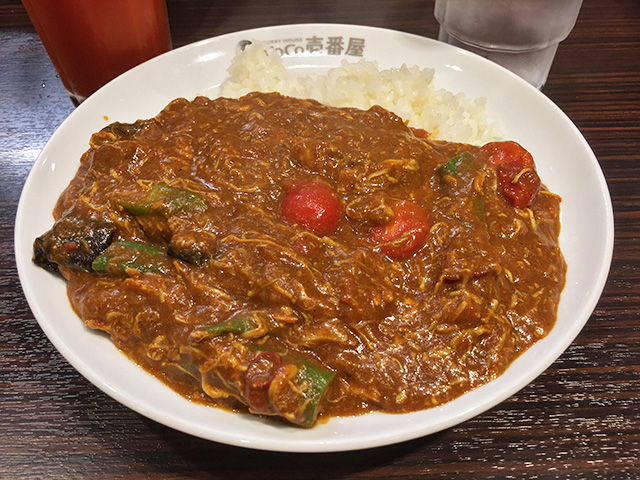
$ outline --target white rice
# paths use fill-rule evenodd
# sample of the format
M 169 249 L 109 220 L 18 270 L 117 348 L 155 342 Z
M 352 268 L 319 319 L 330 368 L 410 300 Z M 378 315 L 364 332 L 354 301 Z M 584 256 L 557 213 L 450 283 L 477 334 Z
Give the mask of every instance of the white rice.
M 253 42 L 235 56 L 228 70 L 229 77 L 221 86 L 222 96 L 236 98 L 252 91 L 275 92 L 294 97 L 315 99 L 326 105 L 338 107 L 352 107 L 367 109 L 374 105 L 379 105 L 397 114 L 413 127 L 424 129 L 430 133 L 432 138 L 480 145 L 492 141 L 501 139 L 500 129 L 496 123 L 488 120 L 485 98 L 469 99 L 461 93 L 455 94 L 444 89 L 438 89 L 433 85 L 434 69 L 402 66 L 385 70 L 379 70 L 377 62 L 362 60 L 351 64 L 344 59 L 340 67 L 333 68 L 323 75 L 302 75 L 286 69 L 280 56 L 276 52 L 268 53 L 263 42 Z

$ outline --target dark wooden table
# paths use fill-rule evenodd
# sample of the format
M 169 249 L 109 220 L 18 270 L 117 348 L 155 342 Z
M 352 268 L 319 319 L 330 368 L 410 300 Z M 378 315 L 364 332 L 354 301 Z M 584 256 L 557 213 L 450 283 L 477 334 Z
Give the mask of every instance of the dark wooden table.
M 636 0 L 586 0 L 573 33 L 560 47 L 544 92 L 567 113 L 588 140 L 601 164 L 611 190 L 616 222 L 615 250 L 610 276 L 602 297 L 589 322 L 570 348 L 539 378 L 511 398 L 482 415 L 440 433 L 390 447 L 337 454 L 281 454 L 246 450 L 201 440 L 153 422 L 120 405 L 87 382 L 56 351 L 39 328 L 23 296 L 13 258 L 13 228 L 20 190 L 39 152 L 55 129 L 73 109 L 19 1 L 0 0 L 0 479 L 120 479 L 218 478 L 223 479 L 381 478 L 488 479 L 640 479 L 640 53 L 640 3 Z M 279 24 L 313 22 L 353 23 L 391 28 L 435 38 L 438 28 L 433 15 L 433 0 L 349 0 L 317 2 L 309 0 L 169 0 L 169 8 L 174 46 L 242 29 Z

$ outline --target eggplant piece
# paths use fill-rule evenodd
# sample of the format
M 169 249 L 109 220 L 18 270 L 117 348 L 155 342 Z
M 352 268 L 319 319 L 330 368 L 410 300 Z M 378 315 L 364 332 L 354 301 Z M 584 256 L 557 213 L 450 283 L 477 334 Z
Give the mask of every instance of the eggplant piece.
M 76 216 L 71 212 L 58 220 L 49 231 L 34 240 L 34 250 L 33 263 L 55 273 L 59 273 L 59 266 L 66 266 L 92 272 L 92 263 L 111 243 L 116 230 L 113 224 L 82 216 Z
M 216 256 L 218 252 L 216 235 L 211 232 L 192 230 L 177 232 L 171 239 L 168 249 L 168 255 L 193 265 L 200 266 L 204 265 L 207 261 Z
M 106 127 L 102 131 L 109 131 L 114 133 L 118 135 L 121 139 L 126 140 L 130 140 L 134 138 L 136 134 L 152 123 L 150 120 L 140 120 L 133 123 L 124 123 L 116 122 Z

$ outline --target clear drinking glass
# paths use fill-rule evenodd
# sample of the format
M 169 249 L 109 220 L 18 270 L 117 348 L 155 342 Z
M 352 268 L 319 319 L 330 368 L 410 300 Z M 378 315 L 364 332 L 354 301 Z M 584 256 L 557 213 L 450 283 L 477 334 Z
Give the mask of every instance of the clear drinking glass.
M 522 77 L 537 88 L 543 88 L 559 44 L 573 29 L 583 0 L 436 0 L 434 15 L 440 25 L 439 40 L 471 51 L 487 58 L 507 68 Z

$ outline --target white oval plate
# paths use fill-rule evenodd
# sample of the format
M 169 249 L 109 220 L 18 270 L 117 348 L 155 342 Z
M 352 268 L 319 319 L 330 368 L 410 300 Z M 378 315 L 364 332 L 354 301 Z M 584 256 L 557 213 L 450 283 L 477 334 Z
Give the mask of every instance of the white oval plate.
M 24 292 L 35 317 L 55 347 L 82 375 L 113 398 L 141 414 L 180 431 L 227 444 L 274 451 L 319 452 L 352 450 L 391 444 L 430 434 L 464 421 L 496 405 L 525 386 L 552 364 L 576 337 L 595 307 L 606 281 L 613 248 L 613 215 L 607 186 L 594 154 L 575 126 L 547 97 L 508 71 L 480 57 L 430 39 L 389 30 L 357 26 L 308 24 L 257 29 L 225 35 L 177 49 L 150 61 L 120 76 L 88 99 L 67 118 L 44 148 L 27 179 L 18 207 L 15 231 L 16 261 Z M 486 96 L 490 119 L 499 121 L 506 138 L 517 140 L 532 152 L 544 183 L 563 198 L 561 244 L 568 266 L 566 286 L 561 299 L 556 326 L 548 336 L 518 358 L 500 378 L 441 407 L 403 415 L 371 414 L 350 418 L 334 418 L 307 431 L 245 414 L 236 414 L 191 403 L 129 361 L 111 343 L 107 336 L 86 328 L 69 305 L 65 282 L 31 263 L 33 240 L 52 226 L 52 206 L 79 166 L 79 158 L 88 148 L 89 136 L 113 121 L 128 122 L 155 116 L 171 99 L 205 94 L 214 97 L 240 41 L 258 39 L 292 54 L 284 59 L 288 68 L 322 71 L 339 65 L 342 59 L 357 60 L 362 56 L 378 61 L 380 68 L 399 67 L 403 64 L 434 68 L 436 86 L 473 97 Z M 329 41 L 350 45 L 356 49 L 336 51 L 325 48 Z M 311 45 L 325 46 L 311 54 Z

